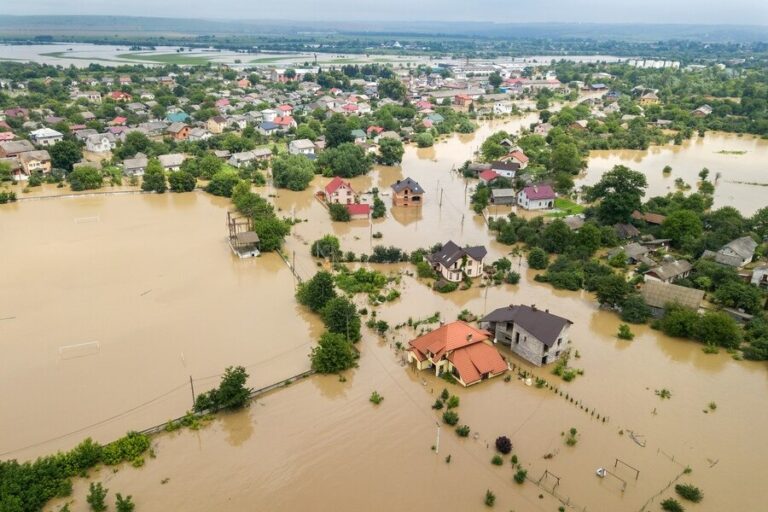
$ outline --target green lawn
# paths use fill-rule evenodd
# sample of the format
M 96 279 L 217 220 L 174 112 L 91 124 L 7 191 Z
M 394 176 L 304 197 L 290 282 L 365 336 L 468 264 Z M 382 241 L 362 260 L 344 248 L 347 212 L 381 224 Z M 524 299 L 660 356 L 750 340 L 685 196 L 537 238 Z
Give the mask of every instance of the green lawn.
M 582 213 L 585 209 L 585 207 L 574 202 L 566 198 L 559 197 L 555 199 L 555 211 L 548 213 L 547 216 L 559 218 Z
M 128 53 L 118 55 L 119 58 L 129 60 L 154 62 L 164 64 L 187 65 L 204 65 L 210 63 L 210 58 L 203 56 L 195 56 L 179 54 L 162 54 L 140 53 Z

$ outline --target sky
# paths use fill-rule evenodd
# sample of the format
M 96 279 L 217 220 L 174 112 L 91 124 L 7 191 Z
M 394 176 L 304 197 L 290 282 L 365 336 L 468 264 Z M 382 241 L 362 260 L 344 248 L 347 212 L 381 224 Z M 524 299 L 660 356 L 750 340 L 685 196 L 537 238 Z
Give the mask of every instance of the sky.
M 324 21 L 463 21 L 637 23 L 730 24 L 768 25 L 768 0 L 647 0 L 632 2 L 625 0 L 284 0 L 277 2 L 265 0 L 132 0 L 125 2 L 110 0 L 37 0 L 29 2 L 14 0 L 0 0 L 0 14 L 31 15 L 67 14 L 72 15 L 118 15 L 195 18 Z

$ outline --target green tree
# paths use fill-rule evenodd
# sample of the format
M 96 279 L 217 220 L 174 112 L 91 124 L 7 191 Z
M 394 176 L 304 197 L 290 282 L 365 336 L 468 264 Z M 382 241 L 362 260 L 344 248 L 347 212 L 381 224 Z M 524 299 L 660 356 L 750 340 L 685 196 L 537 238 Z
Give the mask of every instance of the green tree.
M 380 164 L 390 166 L 401 164 L 404 151 L 403 143 L 399 140 L 391 138 L 385 138 L 379 141 L 379 150 L 380 154 L 379 159 Z
M 386 206 L 383 200 L 382 201 L 377 193 L 374 197 L 372 213 L 372 218 L 379 218 L 383 217 L 386 213 Z
M 503 82 L 503 80 L 499 72 L 495 71 L 494 72 L 490 74 L 488 79 L 489 83 L 494 89 L 498 89 L 501 85 Z
M 368 173 L 372 167 L 372 163 L 370 158 L 361 147 L 351 143 L 344 143 L 339 146 L 327 149 L 321 153 L 317 159 L 317 165 L 323 175 L 328 177 L 337 176 L 344 178 L 350 178 Z
M 432 135 L 428 132 L 424 132 L 416 135 L 415 140 L 416 143 L 419 148 L 426 148 L 434 146 L 434 139 Z
M 331 219 L 336 222 L 348 222 L 351 220 L 351 216 L 346 206 L 341 204 L 329 204 L 329 211 Z
M 63 169 L 67 171 L 72 171 L 74 164 L 80 161 L 83 156 L 81 148 L 76 142 L 68 140 L 63 140 L 48 149 L 49 154 L 51 158 L 51 164 L 53 168 Z
M 104 488 L 100 482 L 91 482 L 89 486 L 89 492 L 86 498 L 86 500 L 89 505 L 91 510 L 95 512 L 101 512 L 106 511 L 107 507 L 105 500 L 108 490 Z
M 71 172 L 67 177 L 70 183 L 71 189 L 74 191 L 91 190 L 101 188 L 103 180 L 101 173 L 93 167 L 83 166 Z
M 699 216 L 691 210 L 678 210 L 667 216 L 662 225 L 662 235 L 666 238 L 671 238 L 674 246 L 678 248 L 686 246 L 700 237 L 703 231 L 703 224 Z
M 250 394 L 251 390 L 246 386 L 248 375 L 245 368 L 241 366 L 231 367 L 226 368 L 218 389 L 218 394 L 219 407 L 231 409 L 236 409 L 244 407 L 250 401 Z
M 320 271 L 309 280 L 300 284 L 296 296 L 299 303 L 310 308 L 313 312 L 320 312 L 326 304 L 332 299 L 337 297 L 332 276 L 328 271 Z
M 632 293 L 626 297 L 621 306 L 621 319 L 628 322 L 638 324 L 645 323 L 650 318 L 651 314 L 650 308 L 647 306 L 643 297 L 636 293 Z
M 318 258 L 328 259 L 332 261 L 337 260 L 341 257 L 342 252 L 340 248 L 340 244 L 338 238 L 332 235 L 326 235 L 319 239 L 314 241 L 311 247 L 311 253 L 313 257 Z
M 586 195 L 588 201 L 600 201 L 598 208 L 598 218 L 605 224 L 628 222 L 631 217 L 631 213 L 641 207 L 641 199 L 645 194 L 647 183 L 645 175 L 630 169 L 622 165 L 617 165 L 610 171 L 604 174 L 596 185 L 590 188 Z
M 631 290 L 631 285 L 627 282 L 623 276 L 615 274 L 610 275 L 597 278 L 594 283 L 596 295 L 599 303 L 603 306 L 607 306 L 615 308 L 624 303 Z
M 132 500 L 132 496 L 127 496 L 124 498 L 120 493 L 116 493 L 116 502 L 115 504 L 117 512 L 133 512 L 135 508 L 135 505 Z
M 708 312 L 701 316 L 697 321 L 692 332 L 694 338 L 707 344 L 714 344 L 729 348 L 738 348 L 741 341 L 741 333 L 739 327 L 736 323 L 729 315 L 719 312 Z
M 575 241 L 568 252 L 572 256 L 583 259 L 591 257 L 602 245 L 602 236 L 600 228 L 591 222 L 583 225 L 575 235 Z
M 224 165 L 221 159 L 212 154 L 205 154 L 198 162 L 198 176 L 204 179 L 208 179 L 209 180 L 222 169 Z
M 11 166 L 8 162 L 0 161 L 0 182 L 5 182 L 12 181 L 13 177 L 12 176 L 12 171 Z
M 345 339 L 344 335 L 336 333 L 326 332 L 321 337 L 317 347 L 313 349 L 310 355 L 312 368 L 321 373 L 337 373 L 352 367 L 355 363 L 356 358 L 356 354 L 351 344 Z
M 195 176 L 185 171 L 179 170 L 180 171 L 173 172 L 169 175 L 168 179 L 170 186 L 170 190 L 173 192 L 189 192 L 194 190 L 196 186 L 196 180 Z
M 548 255 L 542 248 L 535 247 L 529 251 L 527 260 L 530 268 L 535 269 L 543 269 L 547 268 L 548 262 Z
M 666 304 L 664 316 L 658 321 L 657 325 L 665 334 L 675 337 L 692 337 L 695 328 L 699 318 L 698 314 L 694 311 L 676 304 Z
M 254 217 L 253 228 L 259 237 L 259 249 L 263 252 L 268 252 L 277 251 L 282 245 L 285 238 L 290 232 L 290 225 L 284 221 L 273 216 Z
M 345 143 L 353 142 L 354 138 L 345 118 L 342 114 L 336 113 L 326 120 L 324 127 L 326 139 L 326 149 L 334 148 Z
M 144 133 L 137 131 L 131 131 L 126 135 L 125 140 L 116 151 L 116 155 L 121 159 L 131 158 L 138 153 L 149 154 L 152 143 L 148 137 Z
M 505 131 L 497 131 L 486 139 L 481 146 L 480 151 L 483 160 L 489 162 L 497 159 L 507 154 L 508 148 L 502 145 L 501 142 L 506 139 L 510 139 L 509 133 Z
M 165 172 L 160 162 L 156 159 L 151 159 L 148 164 L 142 179 L 142 183 L 141 187 L 143 191 L 160 193 L 164 193 L 167 189 L 167 182 Z
M 297 191 L 301 191 L 306 189 L 314 177 L 315 173 L 314 162 L 302 155 L 287 155 L 283 154 L 278 156 L 273 160 L 272 167 L 272 173 L 274 181 L 276 187 Z
M 739 281 L 733 280 L 722 284 L 715 289 L 714 296 L 714 301 L 725 307 L 729 307 L 743 310 L 751 314 L 756 314 L 760 312 L 765 301 L 762 292 L 756 287 Z
M 578 148 L 575 144 L 567 142 L 556 143 L 553 149 L 550 159 L 550 168 L 555 173 L 564 173 L 570 175 L 576 175 L 587 165 Z
M 556 219 L 544 229 L 542 236 L 542 243 L 543 249 L 550 253 L 562 254 L 573 245 L 573 241 L 574 237 L 573 233 L 566 223 L 560 219 Z
M 378 92 L 381 97 L 388 98 L 398 101 L 402 101 L 405 97 L 407 93 L 407 90 L 404 84 L 397 78 L 381 79 L 378 84 Z
M 352 342 L 357 342 L 361 336 L 360 330 L 361 326 L 360 318 L 355 306 L 350 300 L 345 297 L 335 297 L 327 301 L 321 312 L 322 317 L 328 331 L 344 335 L 346 340 Z
M 213 176 L 205 189 L 209 193 L 218 196 L 231 197 L 234 188 L 241 180 L 236 170 L 229 167 L 224 167 Z

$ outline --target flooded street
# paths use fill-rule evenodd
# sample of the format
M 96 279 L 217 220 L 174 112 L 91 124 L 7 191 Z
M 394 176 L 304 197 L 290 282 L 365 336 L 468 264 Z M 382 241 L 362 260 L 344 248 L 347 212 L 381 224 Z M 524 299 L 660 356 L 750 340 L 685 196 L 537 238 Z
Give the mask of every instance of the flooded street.
M 158 435 L 153 442 L 157 456 L 141 468 L 104 469 L 92 475 L 113 492 L 132 495 L 140 511 L 189 510 L 482 510 L 486 488 L 497 494 L 497 510 L 554 511 L 562 504 L 547 493 L 553 489 L 572 510 L 658 510 L 661 497 L 647 503 L 689 466 L 694 470 L 678 481 L 700 486 L 706 498 L 692 511 L 763 510 L 766 497 L 753 484 L 768 478 L 768 446 L 759 440 L 768 427 L 768 371 L 767 364 L 733 360 L 729 354 L 704 355 L 699 344 L 667 337 L 645 326 L 633 326 L 634 342 L 617 340 L 618 315 L 599 310 L 590 293 L 558 291 L 532 280 L 534 274 L 515 256 L 512 267 L 523 275 L 520 284 L 436 294 L 413 277 L 403 276 L 399 299 L 378 308 L 378 316 L 392 326 L 439 313 L 450 322 L 465 308 L 479 315 L 511 303 L 537 304 L 574 321 L 572 366 L 585 372 L 569 384 L 550 374 L 551 368 L 533 370 L 558 389 L 527 387 L 522 380 L 497 378 L 465 390 L 404 366 L 396 342 L 405 343 L 416 334 L 406 328 L 388 332 L 384 341 L 365 328 L 359 365 L 342 384 L 336 376 L 316 376 L 259 398 L 246 411 L 220 416 L 206 429 Z M 104 441 L 182 414 L 191 405 L 190 374 L 198 393 L 214 385 L 225 365 L 247 365 L 251 387 L 261 387 L 309 368 L 307 355 L 322 326 L 293 301 L 293 276 L 279 256 L 271 253 L 250 261 L 233 258 L 225 242 L 226 200 L 195 194 L 95 196 L 27 201 L 0 207 L 0 237 L 5 271 L 0 278 L 0 455 L 22 459 L 71 447 L 88 435 Z M 370 175 L 350 180 L 359 193 L 376 187 L 385 194 L 396 180 L 411 176 L 427 191 L 421 210 L 391 209 L 391 196 L 383 195 L 389 211 L 384 219 L 331 224 L 327 211 L 312 195 L 329 181 L 318 177 L 304 193 L 266 188 L 282 215 L 302 220 L 287 238 L 285 252 L 305 279 L 317 270 L 307 245 L 327 232 L 337 234 L 343 250 L 369 254 L 373 245 L 394 245 L 409 251 L 451 239 L 460 244 L 486 244 L 491 262 L 511 250 L 493 241 L 484 224 L 468 207 L 472 184 L 451 170 L 469 159 L 485 138 L 498 129 L 513 131 L 538 119 L 532 116 L 483 124 L 476 134 L 452 136 L 430 149 L 406 148 L 402 167 L 378 167 Z M 640 152 L 594 153 L 582 184 L 594 183 L 601 172 L 620 162 L 649 174 L 649 195 L 664 194 L 678 176 L 692 184 L 702 166 L 721 173 L 715 205 L 732 204 L 747 214 L 766 204 L 763 186 L 731 185 L 728 180 L 765 181 L 766 142 L 708 133 L 704 140 Z M 470 425 L 473 435 L 463 440 L 443 424 L 438 455 L 433 452 L 439 415 L 429 408 L 444 386 L 460 397 L 460 424 Z M 502 467 L 491 466 L 493 440 L 507 434 L 530 480 L 521 486 L 513 482 L 508 457 Z M 85 510 L 86 479 L 76 481 L 72 511 Z M 561 434 L 573 426 L 579 433 L 577 445 L 567 447 Z M 381 265 L 376 268 L 395 273 L 414 270 L 409 265 Z M 604 466 L 620 478 L 596 478 L 596 468 Z M 374 389 L 386 398 L 378 407 L 367 400 Z M 669 388 L 673 398 L 663 401 L 653 392 Z M 744 155 L 722 155 L 721 150 L 746 150 Z M 665 164 L 673 166 L 671 178 L 661 176 Z M 647 446 L 641 447 L 629 437 L 632 430 Z M 513 363 L 522 362 L 503 349 Z M 705 413 L 712 401 L 718 409 Z

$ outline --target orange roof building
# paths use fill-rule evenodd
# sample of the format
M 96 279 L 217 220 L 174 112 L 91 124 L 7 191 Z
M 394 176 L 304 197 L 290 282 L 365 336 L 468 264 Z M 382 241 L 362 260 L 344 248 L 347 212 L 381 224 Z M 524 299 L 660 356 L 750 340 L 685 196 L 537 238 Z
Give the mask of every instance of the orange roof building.
M 438 376 L 446 372 L 450 374 L 465 387 L 504 373 L 508 370 L 508 364 L 491 342 L 492 335 L 487 331 L 475 328 L 461 321 L 454 321 L 409 342 L 408 361 L 415 363 L 416 368 L 421 370 L 433 368 Z

